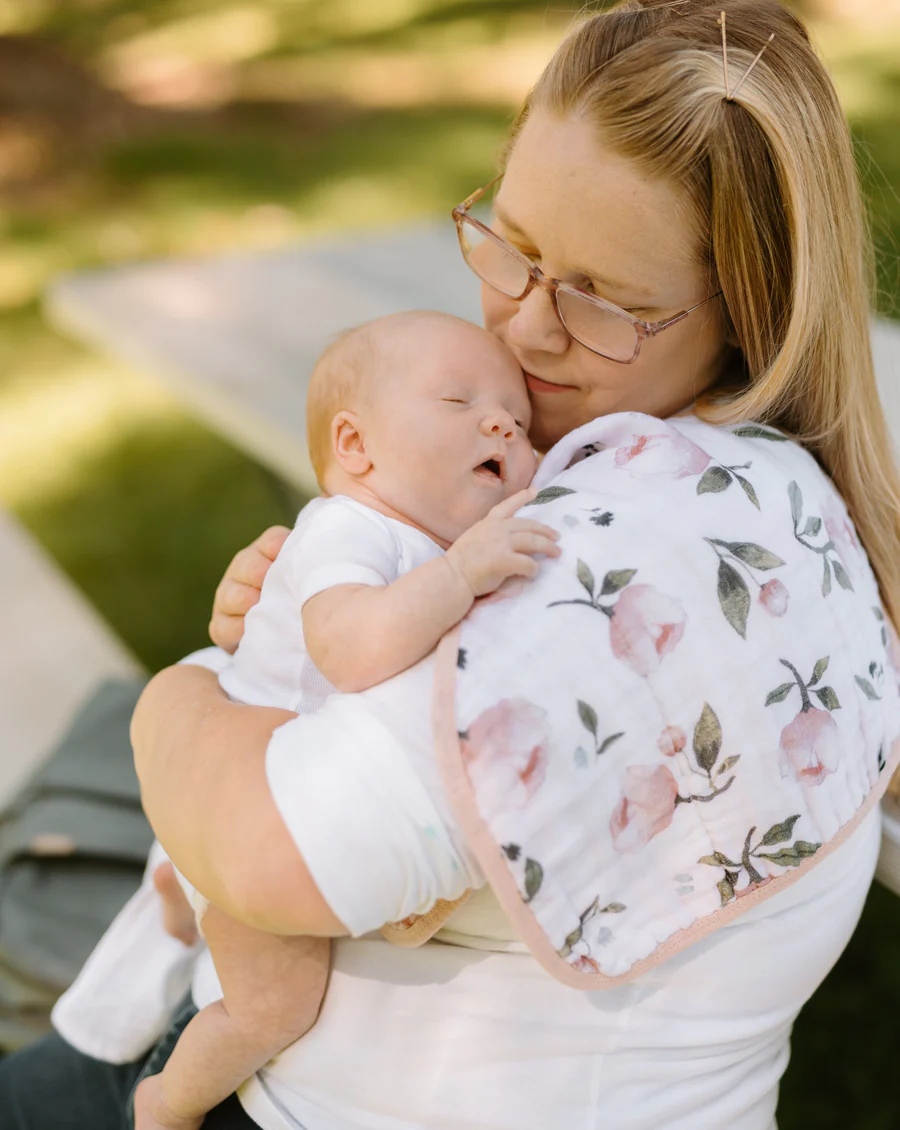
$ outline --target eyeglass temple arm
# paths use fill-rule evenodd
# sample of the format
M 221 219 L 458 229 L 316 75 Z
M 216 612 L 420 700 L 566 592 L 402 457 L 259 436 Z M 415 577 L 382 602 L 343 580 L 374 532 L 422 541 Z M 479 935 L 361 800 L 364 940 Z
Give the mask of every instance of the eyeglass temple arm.
M 502 179 L 503 174 L 501 173 L 485 186 L 476 190 L 453 210 L 459 212 L 466 212 L 496 184 Z
M 664 322 L 651 323 L 651 329 L 653 334 L 680 322 L 692 312 L 713 299 L 721 295 L 724 292 L 721 290 L 717 292 L 691 307 L 681 312 L 672 318 Z

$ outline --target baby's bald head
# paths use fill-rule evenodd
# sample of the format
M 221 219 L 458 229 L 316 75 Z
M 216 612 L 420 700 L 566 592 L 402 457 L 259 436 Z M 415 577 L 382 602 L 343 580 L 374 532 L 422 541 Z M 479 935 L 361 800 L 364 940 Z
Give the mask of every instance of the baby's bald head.
M 327 347 L 318 360 L 311 376 L 307 398 L 307 438 L 311 461 L 320 487 L 325 490 L 325 476 L 334 462 L 332 423 L 337 414 L 345 410 L 365 413 L 372 408 L 379 393 L 389 394 L 397 376 L 409 380 L 415 368 L 417 358 L 432 348 L 452 350 L 461 338 L 490 338 L 483 329 L 460 318 L 433 311 L 409 311 L 386 316 L 344 331 Z

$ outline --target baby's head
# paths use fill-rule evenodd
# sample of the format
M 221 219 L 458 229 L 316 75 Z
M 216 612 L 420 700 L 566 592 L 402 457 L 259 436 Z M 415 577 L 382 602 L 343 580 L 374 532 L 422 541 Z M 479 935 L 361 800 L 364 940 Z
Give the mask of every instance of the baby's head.
M 307 430 L 311 459 L 323 492 L 373 498 L 442 540 L 452 541 L 499 502 L 527 486 L 535 472 L 535 457 L 527 436 L 531 411 L 522 371 L 511 352 L 492 335 L 468 321 L 435 312 L 417 311 L 384 317 L 346 332 L 321 355 L 311 378 L 307 407 Z

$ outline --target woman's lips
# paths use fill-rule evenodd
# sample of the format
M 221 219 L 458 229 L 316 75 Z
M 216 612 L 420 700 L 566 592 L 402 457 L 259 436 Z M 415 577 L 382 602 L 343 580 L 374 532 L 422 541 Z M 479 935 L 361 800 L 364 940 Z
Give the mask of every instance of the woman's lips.
M 560 393 L 575 390 L 577 386 L 552 383 L 526 372 L 525 374 L 526 384 L 530 392 L 540 393 Z

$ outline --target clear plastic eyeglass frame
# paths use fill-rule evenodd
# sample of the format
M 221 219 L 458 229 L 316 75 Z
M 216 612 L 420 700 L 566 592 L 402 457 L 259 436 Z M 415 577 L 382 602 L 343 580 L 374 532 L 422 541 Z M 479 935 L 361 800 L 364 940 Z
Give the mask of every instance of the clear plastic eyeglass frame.
M 637 358 L 644 340 L 654 336 L 684 320 L 691 313 L 723 293 L 719 290 L 698 303 L 661 322 L 648 322 L 638 318 L 607 300 L 573 285 L 545 275 L 531 260 L 484 224 L 467 213 L 501 179 L 503 175 L 477 190 L 451 211 L 456 226 L 462 254 L 467 264 L 483 282 L 516 301 L 521 301 L 537 286 L 549 294 L 556 316 L 568 334 L 591 352 L 622 364 L 632 364 Z M 630 323 L 635 332 L 635 344 L 633 353 L 629 358 L 615 357 L 585 340 L 567 324 L 559 304 L 559 291 Z M 491 241 L 527 271 L 527 281 L 520 293 L 509 293 L 481 274 L 467 255 L 465 232 L 467 226 L 474 228 L 481 237 Z

